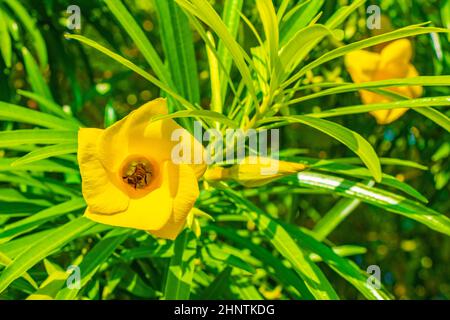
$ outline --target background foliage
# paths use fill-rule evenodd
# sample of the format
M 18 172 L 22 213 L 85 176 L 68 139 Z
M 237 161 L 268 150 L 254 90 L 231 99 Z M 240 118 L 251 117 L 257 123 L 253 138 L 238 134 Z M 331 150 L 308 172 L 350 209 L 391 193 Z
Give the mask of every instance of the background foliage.
M 429 21 L 425 27 L 412 28 L 397 37 L 413 36 L 414 64 L 421 75 L 437 77 L 416 80 L 425 86 L 425 95 L 436 99 L 408 102 L 412 107 L 448 106 L 449 84 L 449 34 L 429 27 L 450 27 L 450 0 L 360 1 L 273 1 L 235 1 L 77 1 L 82 13 L 82 30 L 65 39 L 68 1 L 33 1 L 1 0 L 0 5 L 0 256 L 0 299 L 51 298 L 63 299 L 210 298 L 268 299 L 373 298 L 449 299 L 450 224 L 445 216 L 449 211 L 448 156 L 450 152 L 448 111 L 443 107 L 435 118 L 410 111 L 390 125 L 380 126 L 366 113 L 343 112 L 328 123 L 320 121 L 322 111 L 361 104 L 355 88 L 339 94 L 308 96 L 351 80 L 344 67 L 342 54 L 302 74 L 305 67 L 333 50 L 375 35 L 365 27 L 367 4 L 377 3 L 396 29 Z M 312 164 L 312 169 L 259 188 L 241 188 L 237 183 L 204 185 L 190 230 L 184 233 L 174 242 L 157 240 L 142 232 L 99 225 L 81 218 L 84 208 L 76 159 L 76 129 L 80 126 L 105 128 L 140 105 L 161 95 L 168 96 L 172 111 L 191 110 L 178 120 L 190 129 L 192 117 L 220 122 L 219 112 L 242 127 L 295 123 L 281 127 L 282 158 Z M 383 290 L 372 290 L 365 286 L 367 266 L 374 264 L 381 266 Z M 65 284 L 69 265 L 79 265 L 82 273 L 82 289 L 70 291 Z M 292 50 L 281 62 L 292 61 L 283 74 L 277 64 L 278 50 L 305 28 Z M 359 160 L 350 149 L 356 131 L 374 147 L 358 152 Z M 278 97 L 269 90 L 269 80 L 279 86 L 298 74 L 300 82 L 286 86 Z M 369 185 L 366 193 L 348 193 L 356 182 Z M 381 160 L 384 178 L 374 186 L 378 161 L 375 152 Z M 282 104 L 303 96 L 309 99 L 286 106 Z M 379 200 L 381 194 L 392 200 L 395 206 Z M 268 112 L 258 113 L 269 99 Z M 286 17 L 278 26 L 275 14 Z M 314 119 L 294 116 L 315 113 Z M 213 9 L 223 18 L 224 25 L 214 16 Z M 290 94 L 296 84 L 304 89 Z

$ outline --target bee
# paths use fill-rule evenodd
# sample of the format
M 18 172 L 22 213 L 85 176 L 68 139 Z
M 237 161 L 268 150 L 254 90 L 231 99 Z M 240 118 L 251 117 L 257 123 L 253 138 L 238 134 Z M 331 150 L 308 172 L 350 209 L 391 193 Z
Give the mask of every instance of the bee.
M 134 189 L 140 189 L 144 188 L 149 184 L 152 177 L 152 172 L 148 165 L 144 163 L 140 162 L 132 162 L 129 167 L 124 176 L 122 176 L 123 180 L 128 184 L 134 187 Z

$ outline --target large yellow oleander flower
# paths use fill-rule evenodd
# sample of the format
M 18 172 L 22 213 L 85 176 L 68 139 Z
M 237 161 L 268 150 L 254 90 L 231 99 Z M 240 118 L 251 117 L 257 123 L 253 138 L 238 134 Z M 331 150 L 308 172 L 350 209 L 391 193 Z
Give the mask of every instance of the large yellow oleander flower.
M 383 48 L 380 53 L 373 52 L 362 50 L 353 51 L 345 56 L 345 65 L 352 79 L 356 83 L 361 83 L 371 81 L 414 77 L 418 76 L 418 72 L 410 62 L 412 55 L 412 47 L 411 42 L 407 39 L 401 39 L 392 42 Z M 403 115 L 409 109 L 405 108 L 400 109 L 380 110 L 370 112 L 376 119 L 379 124 L 388 124 L 394 121 Z M 423 90 L 421 86 L 403 86 L 399 87 L 392 87 L 385 89 L 412 98 L 416 98 L 422 95 Z M 388 97 L 365 90 L 360 90 L 360 94 L 363 104 L 383 103 L 391 101 Z
M 145 230 L 158 237 L 173 239 L 182 231 L 188 214 L 199 195 L 198 181 L 207 167 L 202 163 L 196 164 L 192 161 L 185 163 L 174 162 L 171 157 L 173 148 L 180 143 L 190 144 L 192 159 L 196 152 L 204 152 L 203 147 L 195 138 L 171 119 L 164 119 L 150 122 L 151 117 L 168 113 L 165 99 L 156 99 L 144 105 L 107 129 L 81 128 L 78 135 L 78 159 L 82 180 L 82 192 L 88 206 L 85 213 L 86 217 L 100 223 L 111 225 Z M 182 142 L 172 141 L 171 137 L 176 130 Z

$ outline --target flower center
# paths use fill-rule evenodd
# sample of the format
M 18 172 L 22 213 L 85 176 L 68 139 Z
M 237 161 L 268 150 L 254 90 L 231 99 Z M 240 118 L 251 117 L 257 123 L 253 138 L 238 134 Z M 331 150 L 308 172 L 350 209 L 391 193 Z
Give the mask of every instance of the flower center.
M 143 189 L 147 187 L 151 182 L 154 175 L 153 168 L 151 164 L 148 160 L 144 159 L 145 160 L 134 160 L 125 165 L 123 171 L 122 178 L 124 182 L 131 186 L 135 189 Z

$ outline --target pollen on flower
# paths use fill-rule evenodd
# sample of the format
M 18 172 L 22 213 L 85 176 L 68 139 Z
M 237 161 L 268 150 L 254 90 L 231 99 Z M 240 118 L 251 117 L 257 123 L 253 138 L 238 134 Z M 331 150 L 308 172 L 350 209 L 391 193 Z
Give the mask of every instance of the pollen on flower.
M 153 171 L 151 163 L 147 160 L 133 160 L 124 166 L 122 178 L 124 182 L 131 186 L 135 189 L 142 189 L 146 187 L 151 183 L 153 175 Z

